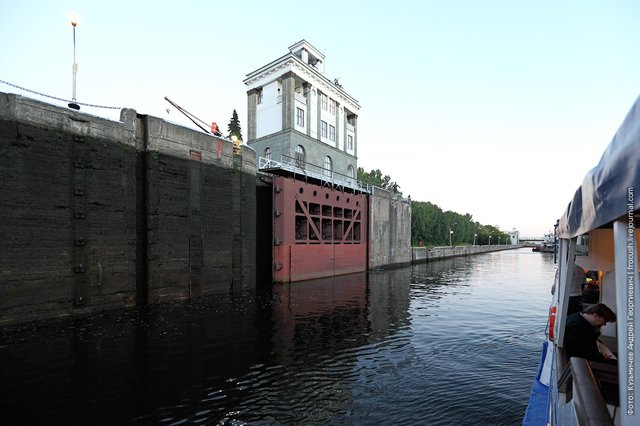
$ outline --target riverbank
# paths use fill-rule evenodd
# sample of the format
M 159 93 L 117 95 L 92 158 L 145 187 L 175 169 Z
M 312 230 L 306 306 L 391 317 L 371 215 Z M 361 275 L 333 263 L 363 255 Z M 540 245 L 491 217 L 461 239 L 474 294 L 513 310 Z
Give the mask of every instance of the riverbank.
M 430 249 L 426 247 L 412 247 L 412 263 L 416 263 L 427 262 L 431 260 L 473 255 L 478 254 L 522 248 L 520 245 L 468 245 L 466 246 L 437 246 Z

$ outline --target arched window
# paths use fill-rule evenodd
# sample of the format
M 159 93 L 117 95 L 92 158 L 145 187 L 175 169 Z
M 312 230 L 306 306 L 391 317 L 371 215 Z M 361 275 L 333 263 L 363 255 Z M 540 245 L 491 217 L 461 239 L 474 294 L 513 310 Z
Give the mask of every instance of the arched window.
M 347 169 L 347 175 L 352 178 L 355 178 L 355 174 L 354 167 L 351 165 L 349 165 Z
M 332 174 L 332 161 L 330 157 L 328 156 L 326 156 L 324 160 L 324 164 L 323 173 L 325 176 L 331 176 Z
M 300 145 L 297 145 L 295 149 L 295 158 L 298 163 L 300 163 L 299 165 L 303 167 L 305 162 L 305 157 L 306 157 L 304 148 Z
M 272 155 L 272 153 L 270 147 L 266 147 L 264 151 L 264 156 L 265 158 L 270 160 Z

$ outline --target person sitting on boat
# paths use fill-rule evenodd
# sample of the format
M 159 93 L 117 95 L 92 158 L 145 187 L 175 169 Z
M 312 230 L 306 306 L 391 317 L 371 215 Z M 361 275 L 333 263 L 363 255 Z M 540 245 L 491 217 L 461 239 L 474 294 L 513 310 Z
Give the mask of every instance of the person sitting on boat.
M 574 265 L 574 269 L 573 276 L 571 283 L 569 287 L 569 294 L 568 315 L 578 312 L 582 311 L 582 288 L 585 283 L 586 279 L 586 274 L 583 268 L 577 265 Z
M 605 351 L 605 356 L 599 349 L 599 343 L 598 339 L 600 328 L 608 323 L 616 321 L 616 314 L 608 307 L 602 303 L 597 303 L 586 308 L 582 313 L 578 312 L 572 314 L 567 317 L 564 339 L 564 348 L 568 357 L 577 357 L 584 358 L 591 361 L 605 362 L 616 359 L 611 351 Z

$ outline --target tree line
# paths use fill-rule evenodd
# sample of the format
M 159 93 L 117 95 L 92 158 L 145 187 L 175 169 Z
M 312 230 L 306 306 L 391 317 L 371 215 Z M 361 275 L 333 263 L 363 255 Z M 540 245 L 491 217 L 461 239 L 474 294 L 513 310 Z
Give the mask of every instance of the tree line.
M 500 230 L 497 226 L 485 225 L 473 220 L 473 216 L 467 213 L 463 214 L 451 211 L 444 211 L 436 205 L 429 202 L 411 201 L 411 235 L 412 245 L 417 246 L 421 243 L 426 246 L 449 245 L 465 245 L 474 243 L 479 245 L 494 244 L 505 244 L 509 238 L 508 234 Z
M 422 242 L 422 246 L 457 245 L 476 244 L 480 245 L 493 244 L 505 244 L 510 235 L 500 230 L 497 226 L 485 225 L 473 220 L 473 216 L 467 213 L 463 214 L 451 211 L 444 211 L 436 205 L 430 202 L 412 201 L 411 206 L 412 210 L 411 219 L 411 241 L 413 246 L 419 246 Z M 400 194 L 399 186 L 389 175 L 385 175 L 378 169 L 367 172 L 360 166 L 357 171 L 357 179 L 362 182 L 376 186 Z

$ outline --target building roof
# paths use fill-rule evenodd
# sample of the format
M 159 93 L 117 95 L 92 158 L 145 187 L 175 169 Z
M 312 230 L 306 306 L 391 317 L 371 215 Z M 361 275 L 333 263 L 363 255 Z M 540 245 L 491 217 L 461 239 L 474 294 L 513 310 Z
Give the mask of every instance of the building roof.
M 316 67 L 304 62 L 301 58 L 296 55 L 302 48 L 306 49 L 312 56 L 320 61 L 324 61 L 324 55 L 304 39 L 289 47 L 289 52 L 281 57 L 247 74 L 243 83 L 251 88 L 259 87 L 285 73 L 291 71 L 300 77 L 306 80 L 316 81 L 316 83 L 324 92 L 333 93 L 335 97 L 341 99 L 343 103 L 350 103 L 346 106 L 355 112 L 360 108 L 358 101 L 350 95 L 339 85 L 329 79 L 320 71 Z

